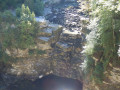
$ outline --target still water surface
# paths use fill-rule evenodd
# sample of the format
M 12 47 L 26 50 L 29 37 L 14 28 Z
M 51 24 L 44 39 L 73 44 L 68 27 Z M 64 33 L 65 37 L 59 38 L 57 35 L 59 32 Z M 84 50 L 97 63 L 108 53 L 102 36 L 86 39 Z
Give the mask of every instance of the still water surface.
M 46 76 L 41 79 L 37 79 L 37 80 L 33 82 L 28 80 L 22 80 L 17 82 L 9 87 L 8 90 L 82 90 L 82 83 L 77 80 L 66 78 L 60 77 L 53 75 L 49 75 L 47 76 Z

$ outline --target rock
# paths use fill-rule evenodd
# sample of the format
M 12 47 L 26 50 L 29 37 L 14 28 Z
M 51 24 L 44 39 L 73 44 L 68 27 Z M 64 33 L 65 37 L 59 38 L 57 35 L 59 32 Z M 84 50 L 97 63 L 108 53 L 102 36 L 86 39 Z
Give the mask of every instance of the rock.
M 37 44 L 37 48 L 41 50 L 47 50 L 51 49 L 51 48 L 50 44 L 47 43 L 43 44 L 39 44 L 41 43 Z
M 68 44 L 59 42 L 57 42 L 56 45 L 61 48 L 64 49 L 69 48 Z
M 40 27 L 40 28 L 44 28 L 48 26 L 49 22 L 50 21 L 46 20 L 44 16 L 40 16 L 35 18 L 38 23 L 39 21 Z
M 17 27 L 13 24 L 12 23 L 11 28 L 15 28 Z
M 38 16 L 40 17 L 35 17 L 35 18 L 37 22 L 42 22 L 40 23 L 46 22 L 45 17 L 43 16 Z
M 50 37 L 39 37 L 38 39 L 48 42 L 50 39 Z
M 28 49 L 23 50 L 19 49 L 11 48 L 13 49 L 6 49 L 5 53 L 6 51 L 6 55 L 7 53 L 9 56 L 16 57 L 27 57 L 28 55 Z
M 72 31 L 68 30 L 67 31 L 64 27 L 63 32 L 63 34 L 76 35 L 81 35 L 81 32 L 77 30 Z
M 111 82 L 111 83 L 116 84 L 114 83 L 119 83 L 120 85 L 120 68 L 113 67 L 113 70 L 110 71 L 110 76 L 108 77 Z
M 57 30 L 63 26 L 56 24 L 52 24 L 52 23 L 48 25 L 48 27 L 53 28 L 55 30 Z
M 44 13 L 43 11 L 44 16 L 48 15 L 52 13 L 52 11 L 50 7 L 46 7 L 45 9 L 44 7 Z

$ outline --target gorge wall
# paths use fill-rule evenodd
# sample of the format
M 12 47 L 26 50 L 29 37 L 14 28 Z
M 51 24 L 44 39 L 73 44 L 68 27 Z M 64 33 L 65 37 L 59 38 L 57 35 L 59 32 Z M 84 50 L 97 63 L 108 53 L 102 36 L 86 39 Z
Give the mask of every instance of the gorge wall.
M 116 87 L 120 84 L 119 75 L 120 70 L 117 68 L 110 69 L 112 70 L 106 73 L 108 76 L 107 80 L 102 84 L 100 85 L 96 85 L 93 80 L 93 82 L 90 81 L 90 77 L 88 77 L 84 78 L 84 74 L 82 70 L 81 65 L 82 64 L 85 57 L 81 54 L 82 50 L 83 50 L 83 46 L 85 42 L 85 33 L 87 30 L 86 25 L 87 27 L 87 23 L 89 23 L 89 16 L 84 13 L 87 13 L 83 10 L 89 8 L 87 7 L 81 7 L 86 4 L 86 2 L 79 0 L 46 0 L 43 2 L 47 3 L 45 5 L 44 16 L 36 17 L 36 21 L 39 22 L 40 33 L 38 33 L 37 43 L 35 47 L 32 47 L 30 51 L 27 49 L 25 50 L 15 49 L 11 49 L 11 50 L 7 49 L 6 52 L 9 56 L 17 57 L 17 61 L 15 62 L 10 63 L 11 66 L 6 66 L 6 68 L 2 68 L 1 71 L 2 71 L 1 76 L 0 75 L 1 80 L 0 85 L 7 86 L 9 86 L 20 80 L 24 80 L 25 79 L 34 81 L 35 80 L 51 74 L 58 76 L 76 79 L 83 83 L 83 90 L 119 90 L 119 86 L 118 89 Z M 34 51 L 34 48 L 35 49 L 39 50 L 39 54 L 29 54 L 31 50 L 32 51 Z M 64 5 L 60 3 L 64 1 Z M 1 85 L 2 80 L 5 83 L 2 83 Z M 111 76 L 109 74 L 110 72 Z M 52 8 L 51 6 L 52 3 Z

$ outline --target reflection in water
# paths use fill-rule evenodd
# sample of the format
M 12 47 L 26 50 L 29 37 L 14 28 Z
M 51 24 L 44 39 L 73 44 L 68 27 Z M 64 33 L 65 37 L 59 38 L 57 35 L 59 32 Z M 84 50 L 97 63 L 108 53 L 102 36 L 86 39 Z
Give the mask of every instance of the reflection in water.
M 10 86 L 8 90 L 82 90 L 82 83 L 77 80 L 75 80 L 67 78 L 60 77 L 53 75 L 49 75 L 47 76 L 46 76 L 41 79 L 37 79 L 37 80 L 33 82 L 28 80 L 23 80 L 19 81 L 14 84 Z

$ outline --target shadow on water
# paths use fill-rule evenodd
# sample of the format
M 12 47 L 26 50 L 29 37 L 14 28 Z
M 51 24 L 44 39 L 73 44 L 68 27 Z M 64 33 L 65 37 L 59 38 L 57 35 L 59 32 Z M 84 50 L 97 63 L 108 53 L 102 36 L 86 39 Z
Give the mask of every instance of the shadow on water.
M 12 85 L 10 85 L 8 90 L 82 90 L 83 85 L 82 84 L 82 83 L 77 80 L 72 79 L 68 78 L 60 77 L 53 75 L 50 75 L 46 76 L 40 79 L 36 79 L 38 80 L 31 82 L 33 81 L 27 80 L 23 80 L 19 81 Z

